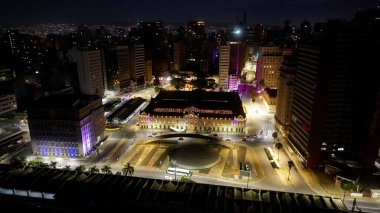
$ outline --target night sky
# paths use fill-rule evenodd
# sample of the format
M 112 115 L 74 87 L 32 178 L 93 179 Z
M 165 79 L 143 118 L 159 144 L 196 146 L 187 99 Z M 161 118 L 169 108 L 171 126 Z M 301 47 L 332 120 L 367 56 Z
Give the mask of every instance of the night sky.
M 380 4 L 380 0 L 194 0 L 190 1 L 176 0 L 0 0 L 0 25 L 21 25 L 47 23 L 97 24 L 120 23 L 140 20 L 147 21 L 161 20 L 165 23 L 182 23 L 189 20 L 196 19 L 203 19 L 207 22 L 212 23 L 231 23 L 236 22 L 236 17 L 240 15 L 241 19 L 245 11 L 247 14 L 247 20 L 249 24 L 261 23 L 266 24 L 282 24 L 285 19 L 290 19 L 293 24 L 298 24 L 304 19 L 314 22 L 326 21 L 331 18 L 345 18 L 349 21 L 357 10 L 368 8 L 375 8 Z

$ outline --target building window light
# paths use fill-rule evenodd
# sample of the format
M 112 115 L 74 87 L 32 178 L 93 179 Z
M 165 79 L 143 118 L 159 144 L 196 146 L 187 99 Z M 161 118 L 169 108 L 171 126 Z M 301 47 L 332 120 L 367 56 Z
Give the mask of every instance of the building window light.
M 339 151 L 344 151 L 344 148 L 343 147 L 339 147 L 338 150 Z
M 322 147 L 321 150 L 324 151 L 326 150 L 326 147 Z

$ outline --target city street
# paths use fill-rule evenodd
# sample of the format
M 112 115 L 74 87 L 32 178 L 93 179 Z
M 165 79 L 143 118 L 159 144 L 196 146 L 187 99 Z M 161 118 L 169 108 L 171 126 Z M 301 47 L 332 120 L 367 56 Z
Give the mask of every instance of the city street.
M 258 98 L 254 103 L 247 94 L 243 94 L 241 97 L 246 112 L 247 120 L 247 127 L 245 133 L 240 133 L 216 132 L 219 138 L 227 138 L 231 139 L 222 143 L 230 143 L 236 149 L 220 149 L 221 162 L 212 168 L 205 170 L 194 170 L 190 179 L 200 183 L 215 184 L 220 184 L 229 186 L 248 187 L 264 189 L 312 194 L 328 195 L 320 186 L 310 185 L 310 180 L 299 172 L 300 166 L 297 165 L 291 169 L 290 174 L 287 162 L 291 160 L 288 154 L 288 148 L 284 146 L 279 152 L 275 147 L 275 142 L 271 134 L 275 131 L 274 124 L 274 115 L 266 112 L 262 98 Z M 167 151 L 169 145 L 143 144 L 153 132 L 158 135 L 171 134 L 175 132 L 152 129 L 141 129 L 136 125 L 138 121 L 138 112 L 124 125 L 118 129 L 105 131 L 105 135 L 108 136 L 107 140 L 91 155 L 81 159 L 45 157 L 31 155 L 31 150 L 29 147 L 19 151 L 19 155 L 28 156 L 28 160 L 36 159 L 41 160 L 46 163 L 57 160 L 59 169 L 69 164 L 71 170 L 82 164 L 87 168 L 94 166 L 101 168 L 105 165 L 110 166 L 113 173 L 120 172 L 125 164 L 128 163 L 135 167 L 134 176 L 163 179 L 167 175 L 166 170 L 169 166 L 169 157 Z M 249 179 L 235 179 L 232 171 L 237 168 L 239 160 L 249 164 L 254 170 L 255 175 Z M 157 94 L 152 88 L 148 88 L 142 91 L 134 93 L 132 97 L 139 97 L 148 98 Z M 272 150 L 272 156 L 275 160 L 279 168 L 274 168 L 264 149 L 270 147 Z M 360 201 L 360 205 L 365 206 L 369 209 L 376 209 L 376 204 L 364 201 Z M 346 204 L 352 207 L 352 200 L 346 198 Z M 250 140 L 244 141 L 242 140 L 244 136 L 251 136 Z M 278 140 L 285 144 L 280 134 Z M 173 179 L 175 175 L 171 175 Z

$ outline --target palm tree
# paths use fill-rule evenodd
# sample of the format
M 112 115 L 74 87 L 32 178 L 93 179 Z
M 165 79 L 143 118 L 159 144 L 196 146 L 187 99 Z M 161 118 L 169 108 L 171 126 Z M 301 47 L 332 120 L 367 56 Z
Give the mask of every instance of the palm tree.
M 128 174 L 131 175 L 134 173 L 134 167 L 129 164 L 131 163 L 127 163 L 122 170 L 123 175 L 127 176 Z
M 90 168 L 90 173 L 99 173 L 99 169 L 95 166 L 94 166 Z
M 101 169 L 102 172 L 106 174 L 112 174 L 111 167 L 107 165 L 104 165 Z
M 344 193 L 343 202 L 345 199 L 346 191 L 350 191 L 354 189 L 354 185 L 353 182 L 344 180 L 343 179 L 341 183 L 341 187 L 344 191 Z
M 280 161 L 279 158 L 279 153 L 280 149 L 284 148 L 283 147 L 282 143 L 279 142 L 275 144 L 276 149 L 277 147 L 278 153 L 278 161 Z
M 59 163 L 55 161 L 51 161 L 49 165 L 52 169 L 56 169 L 57 167 L 57 163 Z
M 277 132 L 273 132 L 272 135 L 274 142 L 275 142 L 278 137 L 278 133 Z
M 74 169 L 76 170 L 74 171 L 80 172 L 84 172 L 86 168 L 85 167 L 84 165 L 80 165 Z
M 26 158 L 22 156 L 20 157 L 12 157 L 10 161 L 10 163 L 11 167 L 18 168 L 23 168 L 27 165 Z
M 41 168 L 48 168 L 49 166 L 49 165 L 40 161 L 36 160 L 32 161 L 31 160 L 28 164 L 28 166 L 32 167 Z
M 289 162 L 288 160 L 288 166 L 289 170 L 288 175 L 288 182 L 290 177 L 290 172 L 293 166 L 294 167 L 295 166 L 294 162 L 290 160 Z

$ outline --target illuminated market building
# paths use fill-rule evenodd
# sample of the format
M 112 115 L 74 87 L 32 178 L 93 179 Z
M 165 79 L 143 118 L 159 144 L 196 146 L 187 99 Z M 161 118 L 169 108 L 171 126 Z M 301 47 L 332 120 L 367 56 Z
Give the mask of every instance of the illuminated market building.
M 208 132 L 212 131 L 221 132 L 244 132 L 246 124 L 246 116 L 238 93 L 234 92 L 207 92 L 199 90 L 193 91 L 161 91 L 156 97 L 151 99 L 150 104 L 139 114 L 140 128 L 159 129 L 169 129 L 177 131 L 200 132 Z
M 41 98 L 35 102 L 33 106 L 28 109 L 28 117 L 29 127 L 33 151 L 33 153 L 45 156 L 47 155 L 54 156 L 66 156 L 70 157 L 83 156 L 90 154 L 95 144 L 101 140 L 104 136 L 105 123 L 104 118 L 104 112 L 101 97 L 93 95 L 52 95 Z

